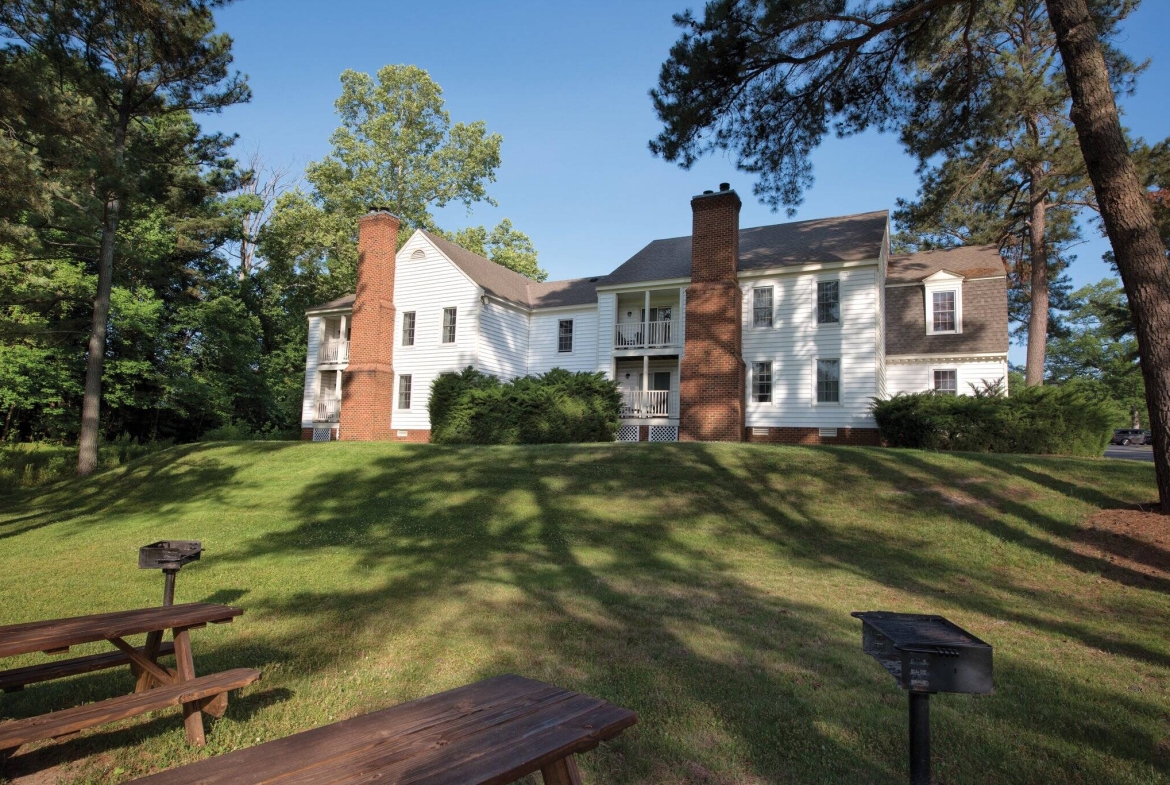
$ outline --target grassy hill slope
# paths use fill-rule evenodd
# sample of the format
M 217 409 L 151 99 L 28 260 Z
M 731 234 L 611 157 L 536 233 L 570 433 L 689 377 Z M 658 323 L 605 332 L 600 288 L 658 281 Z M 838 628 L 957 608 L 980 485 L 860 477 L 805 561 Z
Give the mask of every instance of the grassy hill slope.
M 942 613 L 995 645 L 995 696 L 940 696 L 933 701 L 935 777 L 945 783 L 1158 782 L 1170 767 L 1170 579 L 1110 554 L 1113 539 L 1088 549 L 1082 523 L 1095 512 L 1154 499 L 1152 467 L 1123 461 L 939 454 L 873 449 L 661 444 L 446 449 L 427 445 L 252 443 L 178 447 L 83 480 L 0 496 L 0 624 L 157 604 L 161 575 L 136 569 L 136 547 L 159 538 L 202 539 L 207 553 L 178 577 L 178 599 L 238 603 L 247 613 L 235 623 L 192 632 L 197 670 L 261 667 L 265 678 L 233 701 L 226 717 L 210 726 L 206 751 L 186 749 L 177 711 L 141 718 L 24 752 L 11 765 L 17 773 L 57 766 L 67 781 L 116 781 L 293 732 L 508 671 L 604 697 L 641 713 L 640 726 L 581 759 L 587 781 L 595 783 L 905 782 L 906 699 L 879 665 L 862 654 L 855 610 L 885 609 Z M 119 670 L 43 685 L 0 698 L 0 720 L 126 692 L 131 678 Z

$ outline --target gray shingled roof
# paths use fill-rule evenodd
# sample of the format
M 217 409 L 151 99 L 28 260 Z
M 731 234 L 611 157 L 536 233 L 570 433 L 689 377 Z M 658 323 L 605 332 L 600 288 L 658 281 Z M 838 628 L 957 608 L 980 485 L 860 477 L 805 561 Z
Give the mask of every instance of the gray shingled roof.
M 425 236 L 486 292 L 507 301 L 529 308 L 545 308 L 596 303 L 596 286 L 689 277 L 691 273 L 691 237 L 687 236 L 653 241 L 607 276 L 538 283 L 472 252 L 436 234 L 423 230 Z M 888 211 L 876 212 L 741 229 L 739 271 L 758 270 L 813 262 L 858 261 L 879 258 L 888 222 Z M 353 294 L 347 303 L 337 300 L 312 308 L 310 312 L 352 304 Z
M 880 255 L 888 221 L 888 210 L 867 213 L 741 229 L 738 270 L 743 271 L 757 270 L 808 263 L 820 262 L 876 260 Z M 683 278 L 689 278 L 691 274 L 691 236 L 652 241 L 602 281 L 601 285 L 634 283 L 642 281 Z
M 349 307 L 351 308 L 356 298 L 356 294 L 348 294 L 335 299 L 312 307 L 306 310 L 306 313 Z
M 989 245 L 933 250 L 891 256 L 888 263 L 887 284 L 918 282 L 939 271 L 946 271 L 961 275 L 965 278 L 982 278 L 1006 276 L 1006 268 L 997 248 Z

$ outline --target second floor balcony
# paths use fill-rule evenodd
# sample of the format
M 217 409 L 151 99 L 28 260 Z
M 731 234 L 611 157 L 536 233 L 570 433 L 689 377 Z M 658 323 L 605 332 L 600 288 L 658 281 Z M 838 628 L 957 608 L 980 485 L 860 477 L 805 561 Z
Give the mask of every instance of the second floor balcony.
M 349 341 L 336 338 L 326 338 L 321 343 L 319 353 L 319 363 L 326 364 L 347 363 L 349 359 Z
M 672 320 L 620 322 L 615 325 L 614 334 L 614 349 L 651 348 L 664 348 L 681 347 L 683 339 L 680 322 Z

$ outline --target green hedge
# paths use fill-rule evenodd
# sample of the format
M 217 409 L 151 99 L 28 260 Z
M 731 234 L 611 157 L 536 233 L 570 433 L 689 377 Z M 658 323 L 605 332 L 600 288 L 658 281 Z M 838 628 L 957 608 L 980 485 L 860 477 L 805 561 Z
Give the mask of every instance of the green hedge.
M 1009 397 L 992 395 L 960 396 L 933 393 L 900 394 L 889 400 L 876 401 L 872 409 L 884 441 L 888 446 L 963 451 L 1100 456 L 1108 442 L 1118 413 L 1116 404 L 1096 386 L 1071 383 L 1066 385 L 1025 388 Z
M 432 442 L 452 444 L 522 444 L 614 441 L 622 399 L 615 383 L 599 373 L 574 373 L 556 368 L 543 375 L 522 377 L 507 382 L 469 367 L 459 373 L 444 373 L 433 383 L 429 406 Z

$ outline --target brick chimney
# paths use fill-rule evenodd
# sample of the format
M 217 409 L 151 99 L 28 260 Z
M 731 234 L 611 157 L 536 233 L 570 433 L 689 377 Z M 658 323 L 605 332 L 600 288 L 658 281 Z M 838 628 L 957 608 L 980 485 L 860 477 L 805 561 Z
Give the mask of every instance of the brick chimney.
M 349 363 L 343 375 L 339 438 L 343 440 L 389 440 L 391 436 L 391 418 L 393 403 L 393 339 L 395 320 L 394 289 L 399 219 L 384 209 L 375 209 L 359 219 L 357 287 L 350 325 L 350 348 Z
M 739 249 L 739 214 L 741 202 L 735 191 L 723 182 L 718 192 L 707 191 L 691 200 L 693 218 L 691 283 L 686 292 L 685 350 L 680 370 L 680 441 L 742 441 L 744 437 L 745 411 L 745 366 L 742 356 L 742 298 L 737 272 Z

